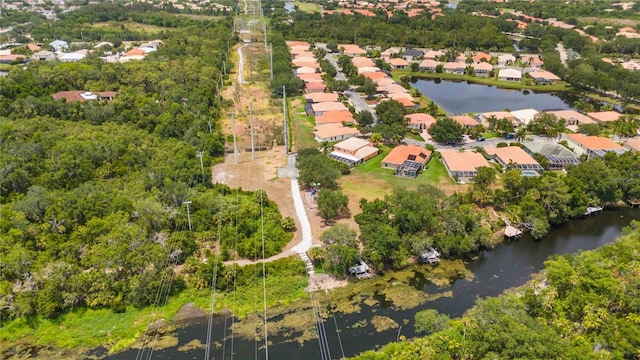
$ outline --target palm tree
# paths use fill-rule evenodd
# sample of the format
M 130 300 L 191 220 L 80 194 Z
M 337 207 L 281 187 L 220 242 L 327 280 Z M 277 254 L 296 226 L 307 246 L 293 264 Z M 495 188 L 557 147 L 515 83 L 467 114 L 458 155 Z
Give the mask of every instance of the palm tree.
M 489 129 L 492 131 L 494 130 L 498 119 L 497 118 L 495 115 L 491 115 L 491 116 L 487 118 L 487 121 L 489 125 Z
M 518 142 L 520 142 L 526 138 L 526 134 L 524 129 L 523 128 L 519 128 L 516 133 L 515 136 L 515 140 Z
M 327 155 L 332 148 L 332 146 L 328 141 L 324 141 L 320 143 L 320 149 L 323 153 L 323 154 Z
M 369 138 L 369 142 L 370 142 L 375 146 L 377 147 L 383 140 L 383 138 L 380 133 L 373 133 Z

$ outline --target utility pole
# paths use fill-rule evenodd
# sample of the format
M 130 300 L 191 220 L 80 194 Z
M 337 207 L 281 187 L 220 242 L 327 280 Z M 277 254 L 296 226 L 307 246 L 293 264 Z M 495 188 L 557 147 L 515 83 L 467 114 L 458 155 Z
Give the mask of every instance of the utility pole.
M 252 109 L 252 103 L 250 103 L 250 124 L 251 144 L 251 149 L 252 159 L 255 159 L 254 140 L 254 130 L 253 126 Z
M 220 103 L 220 95 L 219 86 L 216 82 L 216 90 L 217 98 L 217 102 Z M 210 132 L 211 134 L 210 120 L 209 121 L 209 126 Z
M 203 158 L 204 152 L 202 151 L 198 151 L 196 155 L 200 160 L 201 169 L 204 179 L 204 173 Z
M 273 56 L 272 43 L 269 44 L 270 63 L 270 79 L 273 80 Z
M 226 75 L 226 62 L 227 61 L 223 60 L 223 74 Z
M 289 155 L 288 148 L 288 134 L 287 119 L 287 115 L 286 94 L 286 87 L 287 86 L 283 85 L 283 104 L 284 124 L 284 131 L 283 129 L 284 136 L 285 154 Z
M 208 126 L 209 134 L 212 134 L 212 130 L 211 117 L 208 121 Z
M 238 152 L 236 140 L 235 120 L 234 119 L 234 112 L 232 112 L 232 130 L 234 146 L 234 163 L 237 164 L 238 164 Z
M 190 215 L 190 209 L 189 205 L 193 202 L 189 201 L 183 201 L 182 205 L 187 205 L 187 209 L 188 221 L 189 231 L 193 231 L 192 230 Z

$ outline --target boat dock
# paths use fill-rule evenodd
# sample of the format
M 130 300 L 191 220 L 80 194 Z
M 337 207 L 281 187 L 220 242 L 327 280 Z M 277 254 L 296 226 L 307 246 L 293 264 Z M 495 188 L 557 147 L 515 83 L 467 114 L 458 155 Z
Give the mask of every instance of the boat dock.
M 438 251 L 433 248 L 431 248 L 427 251 L 423 252 L 419 255 L 419 261 L 423 263 L 435 264 L 440 262 L 440 255 L 441 255 Z
M 603 207 L 599 206 L 595 206 L 597 207 L 587 207 L 587 208 L 583 214 L 585 216 L 590 216 L 594 214 L 596 214 L 603 211 Z

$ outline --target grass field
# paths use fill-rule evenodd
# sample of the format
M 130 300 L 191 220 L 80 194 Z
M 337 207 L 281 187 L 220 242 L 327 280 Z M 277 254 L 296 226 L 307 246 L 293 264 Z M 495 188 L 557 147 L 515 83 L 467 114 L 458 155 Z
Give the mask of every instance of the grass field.
M 102 29 L 107 29 L 115 31 L 121 31 L 121 26 L 123 26 L 127 29 L 131 31 L 140 32 L 146 32 L 152 34 L 160 32 L 164 30 L 171 31 L 171 28 L 157 26 L 144 24 L 139 23 L 130 21 L 120 22 L 113 22 L 99 22 L 92 25 L 94 27 Z
M 294 3 L 297 7 L 299 11 L 304 12 L 312 13 L 317 11 L 321 11 L 319 5 L 312 3 L 296 1 Z
M 318 147 L 318 142 L 316 141 L 313 133 L 315 124 L 314 117 L 308 116 L 306 115 L 304 107 L 305 101 L 304 97 L 301 96 L 289 102 L 289 118 L 292 123 L 293 135 L 293 139 L 294 152 L 302 149 Z

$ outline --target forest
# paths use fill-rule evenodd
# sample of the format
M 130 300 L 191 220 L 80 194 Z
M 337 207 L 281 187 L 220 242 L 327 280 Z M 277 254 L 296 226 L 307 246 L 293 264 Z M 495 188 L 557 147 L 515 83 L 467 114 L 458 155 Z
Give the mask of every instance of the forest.
M 282 218 L 276 205 L 262 192 L 249 192 L 211 184 L 210 167 L 221 160 L 225 143 L 221 128 L 221 113 L 229 101 L 218 97 L 218 89 L 223 86 L 222 61 L 227 58 L 228 42 L 235 43 L 231 21 L 197 21 L 178 18 L 175 29 L 169 33 L 159 50 L 142 61 L 123 63 L 106 63 L 92 56 L 78 63 L 38 62 L 11 68 L 8 76 L 0 78 L 0 131 L 2 140 L 0 184 L 0 251 L 3 255 L 0 271 L 0 316 L 1 320 L 37 316 L 53 318 L 72 308 L 110 308 L 115 312 L 124 312 L 130 306 L 143 307 L 153 303 L 165 276 L 173 273 L 173 266 L 184 264 L 184 272 L 176 276 L 170 294 L 176 294 L 187 288 L 208 289 L 211 267 L 216 261 L 201 262 L 219 252 L 221 261 L 240 257 L 253 259 L 260 254 L 262 229 L 267 240 L 264 250 L 266 257 L 278 253 L 292 237 L 293 220 Z M 51 94 L 66 90 L 115 91 L 114 101 L 54 101 Z M 102 15 L 117 17 L 124 9 L 111 4 L 91 7 L 72 16 L 82 23 L 101 20 Z M 304 274 L 304 270 L 286 262 L 282 266 L 292 268 L 290 274 Z M 146 16 L 127 10 L 128 17 Z M 55 26 L 66 27 L 66 19 Z
M 369 351 L 354 358 L 360 360 L 417 359 L 636 359 L 640 345 L 638 267 L 640 260 L 637 250 L 640 246 L 640 222 L 635 221 L 626 229 L 626 233 L 614 243 L 593 251 L 553 257 L 545 261 L 544 280 L 534 280 L 510 293 L 494 298 L 477 299 L 475 306 L 460 318 L 450 319 L 434 310 L 426 310 L 418 313 L 415 317 L 416 330 L 422 331 L 424 337 L 389 344 L 377 352 Z
M 274 21 L 273 28 L 281 33 L 288 39 L 301 39 L 311 42 L 327 42 L 333 39 L 339 43 L 353 43 L 365 45 L 375 45 L 385 49 L 391 46 L 397 46 L 439 48 L 457 47 L 461 49 L 468 48 L 477 50 L 508 51 L 513 49 L 512 42 L 503 32 L 515 31 L 517 25 L 504 20 L 473 16 L 456 12 L 431 20 L 429 13 L 411 18 L 399 14 L 389 19 L 379 16 L 372 18 L 362 16 L 357 13 L 353 16 L 341 15 L 330 15 L 310 14 L 297 12 L 293 16 L 293 22 L 281 21 Z

